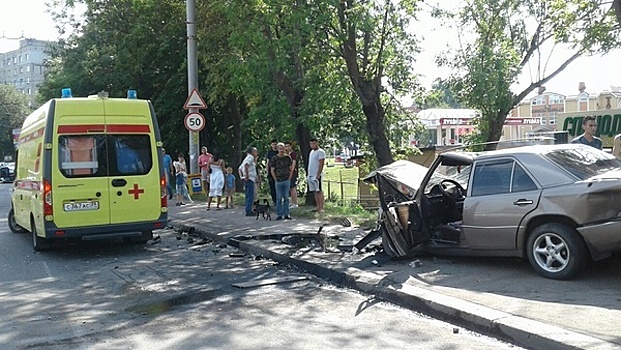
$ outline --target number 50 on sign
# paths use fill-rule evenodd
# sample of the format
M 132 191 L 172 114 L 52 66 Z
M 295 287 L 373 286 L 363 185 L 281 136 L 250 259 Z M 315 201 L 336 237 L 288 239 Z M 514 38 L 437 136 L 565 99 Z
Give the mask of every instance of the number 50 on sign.
M 205 126 L 205 119 L 203 115 L 199 113 L 193 112 L 195 113 L 190 113 L 185 116 L 184 123 L 185 126 L 189 131 L 193 131 L 197 132 L 202 130 Z

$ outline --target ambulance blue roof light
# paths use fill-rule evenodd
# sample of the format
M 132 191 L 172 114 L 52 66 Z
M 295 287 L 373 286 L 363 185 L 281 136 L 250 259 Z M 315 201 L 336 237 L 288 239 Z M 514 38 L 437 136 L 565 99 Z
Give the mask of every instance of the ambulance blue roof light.
M 70 88 L 63 88 L 61 91 L 61 97 L 64 98 L 72 98 L 72 92 Z
M 127 98 L 130 99 L 137 99 L 137 91 L 132 89 L 129 89 L 127 92 Z

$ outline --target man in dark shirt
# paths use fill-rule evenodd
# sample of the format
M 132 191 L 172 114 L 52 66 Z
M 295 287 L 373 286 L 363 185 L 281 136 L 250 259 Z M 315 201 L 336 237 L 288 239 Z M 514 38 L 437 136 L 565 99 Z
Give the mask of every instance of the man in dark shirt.
M 283 219 L 290 220 L 289 196 L 290 188 L 290 181 L 293 174 L 293 163 L 291 157 L 285 153 L 285 145 L 282 143 L 278 143 L 276 147 L 278 152 L 270 161 L 270 178 L 274 179 L 276 194 L 276 210 L 277 216 L 276 220 L 281 220 Z
M 275 184 L 274 180 L 272 176 L 270 176 L 271 169 L 271 165 L 270 163 L 272 158 L 278 153 L 277 148 L 277 141 L 276 139 L 272 139 L 270 143 L 270 149 L 267 153 L 266 158 L 267 156 L 267 160 L 266 169 L 268 173 L 268 182 L 270 190 L 270 195 L 274 203 L 276 203 L 276 195 Z
M 602 148 L 602 140 L 594 135 L 596 131 L 597 127 L 596 120 L 595 116 L 585 116 L 582 122 L 582 126 L 584 130 L 583 134 L 573 139 L 571 143 L 576 143 L 588 145 L 601 150 Z

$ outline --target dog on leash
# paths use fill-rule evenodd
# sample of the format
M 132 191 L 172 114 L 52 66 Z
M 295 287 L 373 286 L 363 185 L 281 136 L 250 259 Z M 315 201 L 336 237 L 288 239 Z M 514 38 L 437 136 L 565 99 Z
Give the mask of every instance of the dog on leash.
M 258 219 L 261 214 L 264 220 L 268 220 L 268 218 L 271 222 L 271 207 L 268 200 L 264 198 L 264 204 L 260 204 L 260 201 L 258 200 L 253 203 L 254 205 L 253 211 L 256 212 L 256 220 L 259 220 Z

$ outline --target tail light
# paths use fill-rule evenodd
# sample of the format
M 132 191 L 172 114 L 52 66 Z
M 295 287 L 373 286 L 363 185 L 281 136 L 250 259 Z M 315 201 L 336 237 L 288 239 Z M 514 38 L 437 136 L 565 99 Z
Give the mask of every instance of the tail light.
M 53 215 L 52 196 L 52 188 L 50 183 L 45 179 L 43 179 L 42 189 L 43 191 L 43 207 L 44 215 Z
M 162 208 L 166 208 L 167 206 L 167 192 L 166 175 L 163 175 L 160 180 L 161 194 L 161 206 Z

